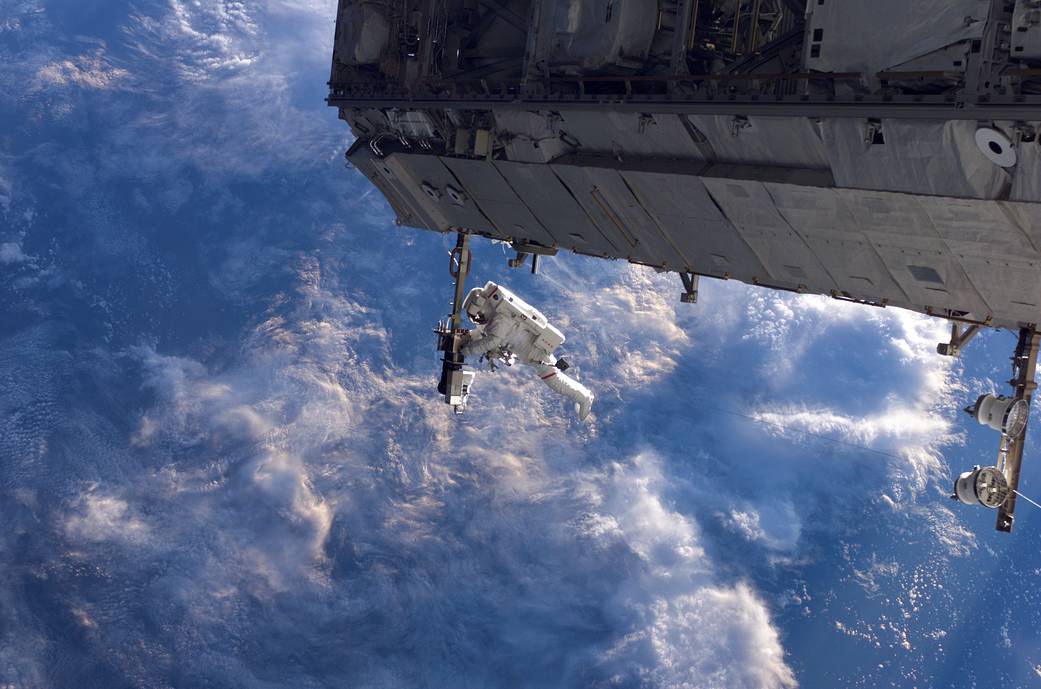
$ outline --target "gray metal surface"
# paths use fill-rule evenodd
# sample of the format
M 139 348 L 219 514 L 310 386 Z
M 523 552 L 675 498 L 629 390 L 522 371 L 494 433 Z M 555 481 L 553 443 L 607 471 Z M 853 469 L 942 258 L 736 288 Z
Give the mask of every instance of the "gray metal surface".
M 609 156 L 617 158 L 645 158 L 705 160 L 704 152 L 695 142 L 679 116 L 668 114 L 652 115 L 648 113 L 568 111 L 560 114 L 559 130 L 564 132 L 575 140 L 578 153 Z
M 1008 173 L 988 160 L 976 147 L 973 137 L 978 124 L 967 121 L 928 121 L 885 118 L 880 121 L 882 143 L 874 144 L 866 141 L 867 120 L 851 118 L 826 118 L 823 122 L 823 133 L 828 157 L 837 185 L 843 187 L 973 198 L 1000 198 L 1010 182 Z
M 454 201 L 450 195 L 451 188 L 465 191 L 465 185 L 458 181 L 436 156 L 396 153 L 384 159 L 383 164 L 393 177 L 401 181 L 412 193 L 414 204 L 422 209 L 423 213 L 433 221 L 433 229 L 444 231 L 456 228 L 465 228 L 474 232 L 496 233 L 495 227 L 480 211 L 470 195 L 461 202 Z M 431 189 L 436 193 L 436 199 L 425 191 Z
M 330 102 L 347 106 L 342 114 L 371 145 L 352 148 L 352 158 L 388 198 L 402 223 L 443 231 L 461 228 L 501 239 L 638 262 L 667 270 L 739 279 L 756 284 L 892 305 L 988 324 L 1036 323 L 1041 309 L 1041 224 L 1040 69 L 1011 61 L 1002 27 L 1026 21 L 1023 7 L 992 0 L 884 0 L 869 6 L 856 0 L 810 3 L 807 22 L 787 4 L 767 3 L 769 16 L 783 16 L 786 29 L 775 45 L 757 45 L 762 17 L 741 19 L 726 2 L 659 7 L 655 40 L 628 54 L 597 54 L 596 45 L 641 28 L 614 25 L 626 13 L 611 3 L 578 1 L 562 16 L 555 0 L 510 0 L 510 4 L 479 3 L 479 19 L 466 45 L 488 47 L 500 31 L 512 31 L 510 46 L 526 45 L 523 73 L 509 73 L 492 57 L 467 48 L 456 57 L 468 66 L 455 77 L 420 78 L 440 57 L 400 44 L 406 66 L 381 63 L 373 68 L 392 79 L 360 86 L 350 82 L 331 84 Z M 347 61 L 334 62 L 334 76 L 371 74 L 351 66 L 350 46 L 339 46 Z M 827 73 L 784 73 L 803 36 L 802 67 Z M 705 48 L 723 52 L 701 67 L 719 74 L 688 74 Z M 612 28 L 600 38 L 572 39 L 600 21 Z M 386 5 L 401 26 L 420 26 Z M 570 50 L 575 62 L 552 62 Z M 1011 146 L 1019 160 L 1003 159 Z
M 855 0 L 828 0 L 807 3 L 808 25 L 807 49 L 804 59 L 806 68 L 822 71 L 878 71 L 895 67 L 953 44 L 982 37 L 991 2 L 987 0 Z
M 881 258 L 864 235 L 851 212 L 840 196 L 831 191 L 787 185 L 769 184 L 766 187 L 779 213 L 798 234 L 826 269 L 841 291 L 860 299 L 898 304 L 912 303 L 893 278 Z
M 695 164 L 685 173 L 643 169 L 641 165 L 542 164 L 394 154 L 378 162 L 359 152 L 359 169 L 387 188 L 393 183 L 394 205 L 414 210 L 415 225 L 442 231 L 459 226 L 505 240 L 526 241 L 594 255 L 788 289 L 847 297 L 1007 327 L 1036 322 L 1041 314 L 1041 257 L 1036 244 L 1041 238 L 1041 206 L 1022 202 L 961 199 L 711 177 L 713 168 Z M 463 193 L 464 203 L 453 202 L 443 189 L 451 185 Z M 418 190 L 421 184 L 438 185 L 438 200 Z M 380 170 L 393 172 L 389 180 Z
M 1016 0 L 1012 23 L 1011 48 L 1011 55 L 1017 59 L 1041 59 L 1041 24 L 1038 20 L 1038 6 L 1031 0 Z
M 493 165 L 503 176 L 518 195 L 525 200 L 534 215 L 554 238 L 556 246 L 587 254 L 606 257 L 618 257 L 617 250 L 604 236 L 572 194 L 548 165 L 527 164 L 504 161 L 496 161 Z
M 1012 186 L 1009 196 L 1010 200 L 1041 203 L 1041 139 L 1036 138 L 1032 141 L 1023 141 L 1016 147 L 1018 162 L 1012 174 Z
M 733 115 L 791 117 L 895 118 L 937 120 L 1016 120 L 1037 121 L 1041 112 L 1041 96 L 1030 94 L 995 94 L 982 98 L 966 95 L 895 95 L 869 94 L 861 96 L 818 94 L 769 96 L 746 94 L 723 95 L 709 92 L 678 97 L 663 95 L 616 96 L 521 93 L 492 93 L 464 96 L 428 93 L 420 89 L 413 92 L 390 89 L 378 92 L 342 92 L 334 90 L 327 99 L 328 104 L 335 107 L 442 109 L 478 109 L 491 111 L 544 110 L 560 112 L 579 111 L 604 111 L 637 113 Z
M 817 121 L 809 118 L 796 118 L 753 116 L 743 117 L 727 116 L 687 115 L 687 119 L 706 137 L 714 153 L 713 160 L 734 163 L 798 168 L 829 169 L 829 159 Z
M 613 248 L 613 256 L 645 264 L 676 270 L 684 267 L 685 261 L 668 241 L 631 192 L 617 171 L 609 168 L 581 167 L 553 164 L 552 168 Z
M 713 200 L 737 230 L 741 238 L 750 246 L 765 269 L 765 277 L 761 281 L 797 289 L 801 286 L 816 292 L 829 293 L 840 288 L 806 242 L 780 214 L 770 194 L 762 183 L 751 181 L 705 178 L 703 181 Z
M 462 158 L 446 158 L 440 160 L 448 167 L 474 200 L 481 211 L 497 227 L 498 235 L 534 241 L 545 246 L 555 246 L 556 240 L 534 215 L 525 203 L 514 191 L 495 167 L 486 162 Z M 529 197 L 528 201 L 537 203 L 538 199 Z
M 400 224 L 431 229 L 441 229 L 440 225 L 426 210 L 416 197 L 414 184 L 411 180 L 401 177 L 393 171 L 387 161 L 377 157 L 368 146 L 355 145 L 350 152 L 350 162 L 376 186 L 388 201 Z
M 504 138 L 504 144 L 509 160 L 521 162 L 547 162 L 570 151 L 570 147 L 562 141 L 557 124 L 559 119 L 543 112 L 513 109 L 496 111 L 494 115 L 495 122 L 499 131 L 509 133 Z
M 712 274 L 730 273 L 738 266 L 754 275 L 766 276 L 767 272 L 759 257 L 737 231 L 712 198 L 701 179 L 685 175 L 647 172 L 624 171 L 622 175 L 640 202 L 657 225 L 686 260 L 685 267 L 691 271 Z

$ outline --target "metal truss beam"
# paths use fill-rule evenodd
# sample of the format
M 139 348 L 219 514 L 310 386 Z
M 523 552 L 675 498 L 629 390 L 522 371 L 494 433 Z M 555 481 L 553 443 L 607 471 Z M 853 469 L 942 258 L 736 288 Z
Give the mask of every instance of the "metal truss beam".
M 897 118 L 918 119 L 976 120 L 1037 120 L 1041 112 L 1041 96 L 1027 96 L 1004 99 L 993 98 L 977 102 L 954 102 L 937 97 L 867 98 L 850 101 L 809 97 L 720 97 L 715 99 L 687 100 L 653 97 L 603 97 L 545 98 L 490 95 L 446 98 L 350 94 L 346 96 L 332 95 L 326 100 L 331 106 L 344 108 L 359 107 L 419 109 L 423 108 L 477 110 L 609 110 L 627 112 L 667 114 L 747 115 L 809 117 Z
M 1041 348 L 1041 335 L 1032 327 L 1020 328 L 1018 344 L 1013 359 L 1013 378 L 1010 382 L 1015 391 L 1015 398 L 1025 400 L 1029 409 L 1033 393 L 1037 387 L 1035 378 L 1038 355 Z M 1008 497 L 998 510 L 996 525 L 997 531 L 1012 532 L 1022 459 L 1026 440 L 1026 429 L 1018 438 L 1008 439 L 1003 444 L 1003 457 L 999 455 L 999 467 L 1003 470 L 1009 485 Z

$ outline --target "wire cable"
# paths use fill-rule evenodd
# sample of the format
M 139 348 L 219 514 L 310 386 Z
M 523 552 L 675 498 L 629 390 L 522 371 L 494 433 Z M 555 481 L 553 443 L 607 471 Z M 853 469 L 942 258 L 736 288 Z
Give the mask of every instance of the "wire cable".
M 1036 507 L 1041 508 L 1041 504 L 1024 495 L 1017 490 L 1011 491 L 1014 493 Z

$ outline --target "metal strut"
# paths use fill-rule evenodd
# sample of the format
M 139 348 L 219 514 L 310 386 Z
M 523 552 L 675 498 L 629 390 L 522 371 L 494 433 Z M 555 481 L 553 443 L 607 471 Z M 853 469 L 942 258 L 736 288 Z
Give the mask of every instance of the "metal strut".
M 463 370 L 464 358 L 460 351 L 464 342 L 467 331 L 463 328 L 462 315 L 466 279 L 472 264 L 472 255 L 468 247 L 470 235 L 460 232 L 457 237 L 457 243 L 450 255 L 449 272 L 455 282 L 455 286 L 452 312 L 448 320 L 440 322 L 436 330 L 438 337 L 438 350 L 444 353 L 441 376 L 437 388 L 439 393 L 444 396 L 445 402 L 453 406 L 456 413 L 462 413 L 473 376 L 472 372 L 468 373 Z
M 525 265 L 529 254 L 532 258 L 531 271 L 532 274 L 538 274 L 539 261 L 541 256 L 555 256 L 558 250 L 554 247 L 548 247 L 528 242 L 518 242 L 514 241 L 511 245 L 516 252 L 515 258 L 509 259 L 507 264 L 511 268 L 519 268 Z
M 1012 361 L 1013 378 L 1009 381 L 1015 391 L 1015 399 L 1026 400 L 1028 410 L 1034 392 L 1037 387 L 1035 376 L 1039 351 L 1041 347 L 1041 336 L 1033 326 L 1020 328 L 1018 343 Z M 998 466 L 1003 472 L 1008 482 L 1009 494 L 1005 501 L 998 509 L 996 527 L 997 531 L 1012 532 L 1015 508 L 1022 460 L 1026 437 L 1026 429 L 1023 433 L 1015 438 L 1003 437 L 1001 450 L 999 451 Z
M 684 291 L 681 295 L 680 300 L 683 303 L 696 304 L 698 299 L 699 277 L 698 273 L 686 272 L 679 272 L 684 287 Z
M 453 329 L 460 329 L 462 323 L 461 314 L 466 278 L 469 272 L 472 261 L 472 254 L 468 247 L 469 241 L 469 235 L 461 232 L 457 236 L 457 243 L 450 255 L 449 273 L 455 281 L 453 308 L 451 319 Z
M 943 356 L 959 357 L 962 349 L 982 330 L 980 324 L 973 324 L 963 331 L 961 323 L 954 321 L 951 327 L 951 337 L 949 343 L 941 343 L 937 345 L 937 352 Z

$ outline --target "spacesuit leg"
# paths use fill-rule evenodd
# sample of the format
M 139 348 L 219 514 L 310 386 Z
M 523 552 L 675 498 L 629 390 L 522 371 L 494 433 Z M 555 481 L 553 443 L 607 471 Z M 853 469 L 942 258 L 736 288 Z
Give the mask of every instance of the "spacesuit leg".
M 578 415 L 581 420 L 585 420 L 590 413 L 594 395 L 589 389 L 574 379 L 559 370 L 554 366 L 542 362 L 532 364 L 538 374 L 545 384 L 556 392 L 563 395 L 578 405 Z

